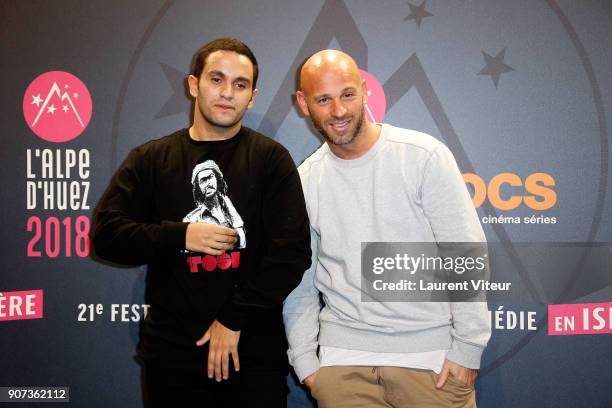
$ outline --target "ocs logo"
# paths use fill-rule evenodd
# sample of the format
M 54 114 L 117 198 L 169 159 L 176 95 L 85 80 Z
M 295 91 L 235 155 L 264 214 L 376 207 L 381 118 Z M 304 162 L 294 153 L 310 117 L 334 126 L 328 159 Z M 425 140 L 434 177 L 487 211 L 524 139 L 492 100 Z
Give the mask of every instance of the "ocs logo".
M 479 208 L 487 198 L 491 205 L 497 209 L 505 211 L 514 209 L 523 204 L 533 210 L 543 211 L 552 208 L 555 204 L 557 200 L 557 195 L 553 188 L 556 182 L 552 176 L 546 173 L 534 173 L 527 176 L 524 181 L 519 175 L 511 173 L 503 173 L 495 175 L 487 184 L 480 176 L 472 173 L 466 173 L 462 175 L 465 183 L 472 186 L 474 190 L 473 200 L 475 208 Z
M 35 78 L 26 90 L 23 100 L 23 111 L 26 122 L 32 131 L 42 139 L 52 142 L 65 142 L 76 138 L 87 128 L 92 115 L 92 100 L 88 89 L 80 79 L 70 73 L 62 71 L 49 71 Z

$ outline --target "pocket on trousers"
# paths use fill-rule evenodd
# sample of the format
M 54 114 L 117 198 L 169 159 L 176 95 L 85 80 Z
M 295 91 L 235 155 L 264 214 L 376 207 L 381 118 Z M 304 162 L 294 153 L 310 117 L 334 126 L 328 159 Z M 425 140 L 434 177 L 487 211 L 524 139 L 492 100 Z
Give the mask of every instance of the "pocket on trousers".
M 447 378 L 447 383 L 448 383 L 454 387 L 464 390 L 468 390 L 470 391 L 474 390 L 474 386 L 465 384 L 461 381 L 455 377 L 450 374 L 449 374 Z
M 320 367 L 318 371 L 314 382 L 310 390 L 311 394 L 313 398 L 318 399 L 317 395 L 319 394 L 320 385 L 322 384 L 322 373 L 326 371 L 326 367 Z

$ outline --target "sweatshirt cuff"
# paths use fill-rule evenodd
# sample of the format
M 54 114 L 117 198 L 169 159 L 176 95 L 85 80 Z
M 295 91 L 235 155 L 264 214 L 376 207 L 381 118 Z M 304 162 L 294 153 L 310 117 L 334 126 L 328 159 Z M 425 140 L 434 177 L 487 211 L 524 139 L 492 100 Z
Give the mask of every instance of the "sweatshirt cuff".
M 293 362 L 292 360 L 292 365 L 301 383 L 310 375 L 318 371 L 320 367 L 320 363 L 318 358 L 315 352 L 309 352 L 297 357 Z
M 481 358 L 484 348 L 480 346 L 459 341 L 455 338 L 452 343 L 449 353 L 447 355 L 447 359 L 467 368 L 474 369 L 479 369 L 480 367 Z
M 220 322 L 224 326 L 228 328 L 233 331 L 240 331 L 244 324 L 247 319 L 248 311 L 247 307 L 242 307 L 231 302 L 229 302 L 223 307 L 217 316 L 216 320 Z
M 186 248 L 186 234 L 188 223 L 172 221 L 162 221 L 160 233 L 161 252 L 166 253 L 171 253 L 180 251 Z

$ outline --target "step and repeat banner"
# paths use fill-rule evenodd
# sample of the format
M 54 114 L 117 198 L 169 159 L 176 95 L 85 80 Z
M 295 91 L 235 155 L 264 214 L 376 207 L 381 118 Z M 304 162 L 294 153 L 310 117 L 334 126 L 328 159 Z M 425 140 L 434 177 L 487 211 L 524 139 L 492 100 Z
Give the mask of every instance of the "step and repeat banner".
M 251 47 L 260 63 L 259 96 L 244 123 L 284 144 L 298 164 L 322 143 L 294 104 L 298 66 L 311 54 L 325 48 L 341 49 L 355 58 L 371 91 L 368 118 L 429 133 L 447 144 L 457 159 L 486 233 L 504 262 L 496 271 L 521 288 L 521 297 L 492 300 L 489 305 L 493 330 L 476 387 L 480 407 L 612 407 L 612 273 L 610 269 L 612 230 L 609 166 L 610 125 L 612 118 L 612 3 L 605 1 L 538 0 L 258 1 L 75 1 L 4 1 L 0 6 L 2 25 L 2 93 L 1 206 L 2 270 L 0 274 L 0 387 L 44 387 L 49 396 L 70 398 L 69 405 L 86 407 L 141 407 L 139 368 L 133 357 L 138 338 L 138 325 L 148 311 L 143 299 L 146 268 L 118 268 L 91 259 L 89 236 L 93 209 L 113 174 L 131 148 L 189 125 L 191 104 L 184 84 L 192 54 L 204 43 L 221 36 L 239 37 Z M 313 407 L 312 401 L 290 375 L 289 407 Z

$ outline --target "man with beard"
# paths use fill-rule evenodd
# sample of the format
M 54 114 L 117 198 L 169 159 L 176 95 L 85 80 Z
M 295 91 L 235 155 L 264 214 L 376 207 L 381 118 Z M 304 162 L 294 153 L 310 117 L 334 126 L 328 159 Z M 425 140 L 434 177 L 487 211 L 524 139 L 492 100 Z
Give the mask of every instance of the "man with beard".
M 285 407 L 288 390 L 286 379 L 288 369 L 282 313 L 282 301 L 299 282 L 310 261 L 308 221 L 298 172 L 287 150 L 276 142 L 242 125 L 243 116 L 253 105 L 257 92 L 258 64 L 251 50 L 238 39 L 221 38 L 204 45 L 194 56 L 188 81 L 189 91 L 194 100 L 193 126 L 151 141 L 132 150 L 111 181 L 96 209 L 93 242 L 96 255 L 113 262 L 130 265 L 147 264 L 145 300 L 151 307 L 141 327 L 137 356 L 143 368 L 143 396 L 147 407 L 193 406 L 228 407 L 250 406 Z
M 183 218 L 183 222 L 201 222 L 221 225 L 235 229 L 237 233 L 237 241 L 234 248 L 244 248 L 246 245 L 246 238 L 243 221 L 227 194 L 227 185 L 219 168 L 211 159 L 207 161 L 199 164 L 193 169 L 192 180 L 194 202 L 199 206 Z
M 289 358 L 299 378 L 310 389 L 320 408 L 363 407 L 475 407 L 474 384 L 482 353 L 490 336 L 490 323 L 485 302 L 363 302 L 361 283 L 361 242 L 484 242 L 485 238 L 467 189 L 454 159 L 448 148 L 431 136 L 418 132 L 364 120 L 364 105 L 367 101 L 367 88 L 352 57 L 338 51 L 326 50 L 312 55 L 301 68 L 299 89 L 296 95 L 299 107 L 325 139 L 325 143 L 298 167 L 310 218 L 313 262 L 300 284 L 285 301 L 284 316 L 290 349 Z M 319 293 L 324 303 L 321 308 Z

